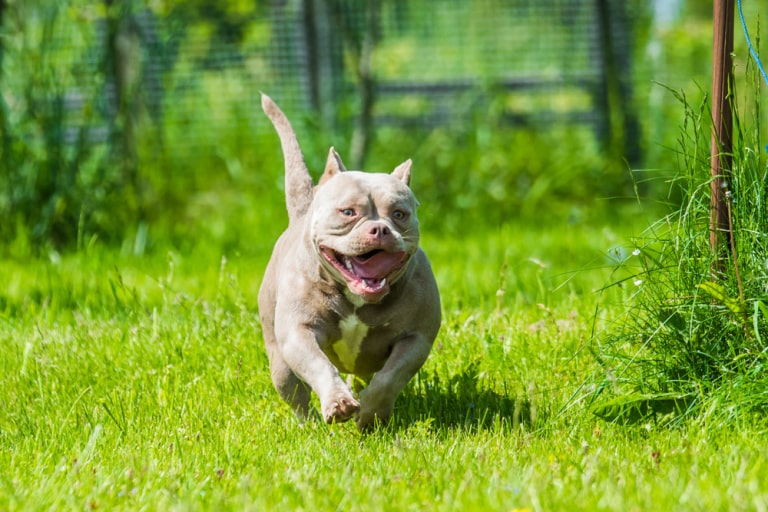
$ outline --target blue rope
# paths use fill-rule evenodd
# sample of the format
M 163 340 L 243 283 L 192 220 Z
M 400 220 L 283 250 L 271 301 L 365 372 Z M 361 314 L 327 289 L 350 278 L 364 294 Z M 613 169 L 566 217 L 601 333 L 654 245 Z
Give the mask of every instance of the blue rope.
M 747 44 L 751 54 L 766 83 L 768 84 L 768 76 L 756 51 L 752 44 L 748 31 L 744 17 L 742 9 L 742 1 L 738 0 L 737 3 L 739 15 L 742 26 Z M 766 152 L 768 152 L 768 145 L 765 145 Z
M 752 44 L 748 31 L 742 10 L 742 1 L 738 0 L 737 4 L 738 6 L 738 10 L 742 26 L 745 36 L 747 44 L 751 54 L 757 65 L 763 77 L 768 85 L 768 76 L 756 51 Z

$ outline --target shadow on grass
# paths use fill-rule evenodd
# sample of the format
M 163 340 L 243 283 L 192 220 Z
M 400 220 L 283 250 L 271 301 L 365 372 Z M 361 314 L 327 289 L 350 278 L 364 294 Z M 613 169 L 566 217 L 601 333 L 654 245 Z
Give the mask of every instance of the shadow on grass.
M 509 391 L 505 388 L 501 393 L 491 388 L 490 382 L 479 374 L 477 366 L 474 362 L 460 372 L 445 379 L 435 373 L 427 374 L 420 373 L 406 388 L 397 400 L 394 417 L 389 427 L 395 430 L 406 428 L 416 422 L 427 422 L 434 429 L 478 431 L 498 426 L 517 428 L 522 425 L 531 425 L 537 421 L 536 407 L 524 392 Z

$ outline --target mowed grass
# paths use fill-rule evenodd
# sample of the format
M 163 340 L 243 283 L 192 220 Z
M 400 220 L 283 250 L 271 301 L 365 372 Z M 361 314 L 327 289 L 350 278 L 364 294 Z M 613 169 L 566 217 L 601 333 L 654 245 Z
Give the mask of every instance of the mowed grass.
M 638 222 L 629 219 L 538 227 L 521 223 L 448 240 L 424 227 L 423 243 L 432 259 L 443 297 L 444 323 L 429 361 L 399 399 L 391 425 L 364 437 L 350 424 L 328 426 L 316 420 L 300 426 L 272 389 L 256 308 L 257 289 L 269 252 L 261 247 L 227 253 L 211 243 L 180 250 L 155 248 L 149 256 L 132 256 L 94 246 L 75 254 L 30 260 L 6 259 L 0 265 L 0 510 L 746 510 L 765 510 L 768 505 L 768 448 L 765 423 L 757 419 L 722 426 L 693 419 L 676 428 L 647 424 L 623 426 L 602 422 L 587 411 L 585 378 L 599 369 L 589 350 L 594 334 L 611 328 L 632 285 L 599 291 L 611 279 L 612 259 L 633 249 L 622 245 Z

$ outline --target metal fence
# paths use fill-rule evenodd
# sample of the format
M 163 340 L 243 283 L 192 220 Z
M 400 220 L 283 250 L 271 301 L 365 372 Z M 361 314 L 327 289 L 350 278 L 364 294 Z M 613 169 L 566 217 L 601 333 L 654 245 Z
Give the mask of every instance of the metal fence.
M 315 111 L 328 126 L 344 120 L 357 124 L 356 136 L 367 138 L 374 126 L 386 125 L 432 127 L 460 120 L 484 110 L 492 100 L 514 124 L 581 123 L 589 125 L 600 140 L 610 140 L 610 98 L 617 95 L 623 112 L 631 112 L 631 47 L 633 7 L 620 0 L 510 2 L 506 0 L 433 0 L 425 3 L 402 0 L 277 0 L 251 3 L 232 12 L 212 1 L 179 2 L 177 7 L 162 9 L 138 0 L 107 0 L 103 4 L 72 1 L 55 9 L 42 3 L 4 3 L 5 69 L 0 87 L 12 112 L 31 84 L 23 65 L 37 58 L 39 66 L 51 66 L 53 84 L 64 98 L 68 141 L 75 139 L 87 119 L 91 141 L 107 141 L 116 127 L 115 116 L 124 111 L 123 127 L 139 115 L 162 128 L 170 144 L 204 145 L 208 129 L 230 122 L 259 118 L 258 91 L 268 91 L 289 112 Z M 34 37 L 48 38 L 44 52 L 34 48 Z M 624 128 L 635 122 L 628 114 Z

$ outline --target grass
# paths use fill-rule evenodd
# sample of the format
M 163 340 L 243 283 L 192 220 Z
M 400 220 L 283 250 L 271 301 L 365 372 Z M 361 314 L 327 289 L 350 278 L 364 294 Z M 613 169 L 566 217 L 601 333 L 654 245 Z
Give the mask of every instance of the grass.
M 768 231 L 766 174 L 768 170 L 761 134 L 760 82 L 755 79 L 755 70 L 748 69 L 743 93 L 735 95 L 733 148 L 728 166 L 727 212 L 732 235 L 732 244 L 724 237 L 716 254 L 710 243 L 710 111 L 705 101 L 694 108 L 683 95 L 676 94 L 686 110 L 680 148 L 682 168 L 677 181 L 683 195 L 680 208 L 655 223 L 642 235 L 634 238 L 633 255 L 618 263 L 629 282 L 637 283 L 635 294 L 628 298 L 621 327 L 596 338 L 595 349 L 602 369 L 597 374 L 593 404 L 597 413 L 619 421 L 643 421 L 660 416 L 676 422 L 687 416 L 721 422 L 751 414 L 764 414 L 768 406 L 764 368 L 768 362 L 767 338 L 768 318 L 766 278 L 768 274 Z
M 583 510 L 761 510 L 768 505 L 763 421 L 745 419 L 739 424 L 704 424 L 693 420 L 673 430 L 652 423 L 625 427 L 601 421 L 573 399 L 596 364 L 587 349 L 594 330 L 610 329 L 631 290 L 615 287 L 601 295 L 595 291 L 609 279 L 611 256 L 639 223 L 627 215 L 622 222 L 577 223 L 565 231 L 560 227 L 514 225 L 457 239 L 438 237 L 425 228 L 424 244 L 431 256 L 442 291 L 445 322 L 428 363 L 399 399 L 391 426 L 362 438 L 351 424 L 329 426 L 314 421 L 300 427 L 271 387 L 255 306 L 257 287 L 269 248 L 225 252 L 213 242 L 181 251 L 169 247 L 138 256 L 93 245 L 77 253 L 27 261 L 7 258 L 0 267 L 0 281 L 7 283 L 0 297 L 0 404 L 0 510 L 86 509 L 121 510 Z

